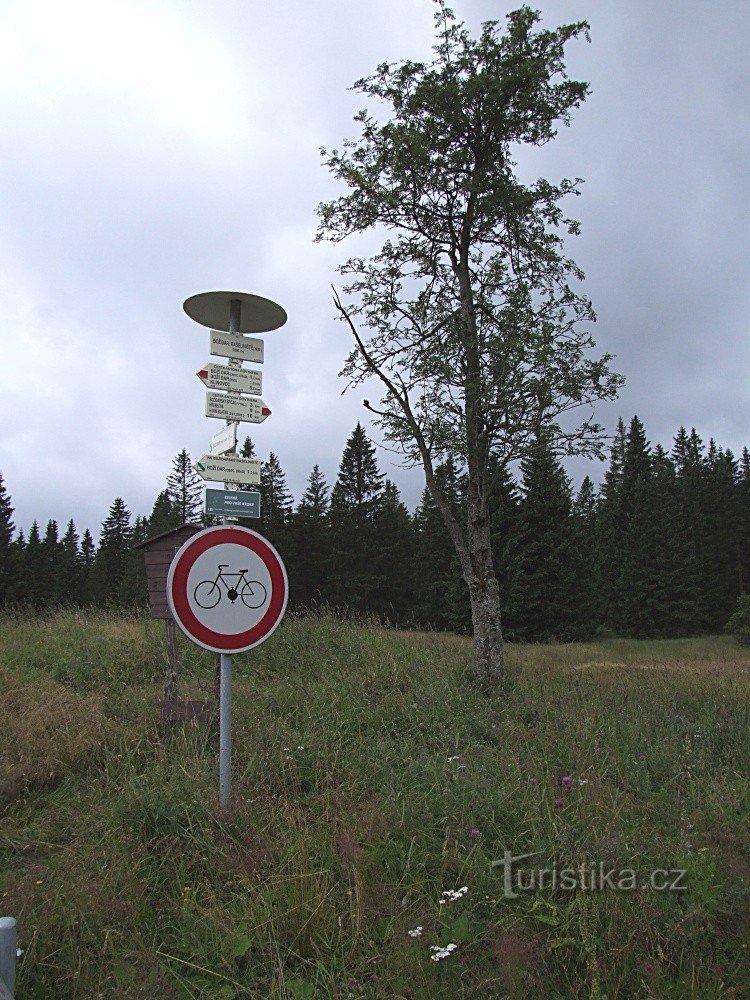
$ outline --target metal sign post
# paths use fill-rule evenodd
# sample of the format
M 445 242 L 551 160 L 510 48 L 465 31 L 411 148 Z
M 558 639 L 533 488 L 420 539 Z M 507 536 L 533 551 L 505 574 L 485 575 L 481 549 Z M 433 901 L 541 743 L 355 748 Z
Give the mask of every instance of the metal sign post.
M 283 561 L 274 547 L 259 534 L 245 527 L 228 524 L 206 528 L 192 535 L 178 550 L 170 566 L 166 589 L 170 610 L 177 625 L 197 645 L 220 654 L 219 762 L 220 804 L 226 806 L 231 792 L 231 681 L 232 653 L 248 651 L 266 640 L 280 624 L 288 601 L 288 581 Z
M 231 745 L 232 741 L 231 718 L 232 678 L 232 654 L 222 653 L 220 657 L 219 700 L 219 800 L 220 808 L 226 808 L 231 792 Z M 241 315 L 241 301 L 234 297 L 230 302 L 229 331 L 230 339 L 239 335 Z M 242 369 L 243 359 L 229 356 L 228 367 L 231 370 Z M 226 419 L 226 425 L 235 424 L 235 438 L 237 435 L 239 419 Z M 235 491 L 239 489 L 238 484 L 225 482 L 225 489 Z M 226 395 L 241 399 L 241 393 L 231 389 Z M 236 518 L 225 516 L 221 521 L 225 525 L 236 521 Z M 227 454 L 236 455 L 236 445 Z
M 270 575 L 266 582 L 246 580 L 242 575 L 227 570 L 228 563 L 219 564 L 215 579 L 188 583 L 177 573 L 177 590 L 172 594 L 174 572 L 185 547 L 176 554 L 168 577 L 168 599 L 176 621 L 192 640 L 219 653 L 219 801 L 222 808 L 227 805 L 231 792 L 231 746 L 232 650 L 246 649 L 264 640 L 280 621 L 286 606 L 287 592 L 286 573 L 275 549 L 248 529 L 234 528 L 238 532 L 246 531 L 265 544 L 265 549 L 246 543 L 258 556 Z M 260 394 L 262 384 L 260 373 L 243 370 L 243 360 L 264 363 L 264 341 L 242 335 L 275 330 L 286 322 L 286 312 L 278 304 L 257 295 L 233 292 L 207 292 L 192 296 L 183 305 L 185 312 L 198 323 L 211 328 L 210 355 L 229 358 L 227 367 L 208 362 L 197 374 L 210 390 L 206 395 L 206 416 L 226 419 L 226 433 L 214 436 L 210 452 L 226 456 L 224 491 L 236 492 L 241 484 L 257 482 L 255 468 L 249 478 L 250 462 L 244 469 L 236 454 L 237 427 L 240 421 L 262 422 L 272 413 L 262 399 L 248 398 L 244 393 Z M 227 528 L 238 519 L 225 512 L 233 506 L 225 495 L 219 507 L 223 514 L 222 523 Z M 203 457 L 198 471 L 206 478 L 214 478 L 208 456 Z M 248 629 L 248 624 L 264 605 L 258 602 L 261 596 L 270 601 L 267 612 Z M 226 588 L 230 606 L 219 613 L 214 609 L 222 603 L 222 584 Z M 252 633 L 253 641 L 245 647 L 232 646 L 241 634 L 246 640 Z M 229 541 L 222 545 L 223 559 L 228 559 Z M 281 565 L 281 576 L 271 567 L 275 560 Z M 176 610 L 179 601 L 183 603 L 184 619 Z M 220 636 L 229 629 L 228 645 Z M 189 592 L 181 593 L 184 582 Z M 219 530 L 207 529 L 201 535 Z M 275 593 L 271 581 L 276 580 Z

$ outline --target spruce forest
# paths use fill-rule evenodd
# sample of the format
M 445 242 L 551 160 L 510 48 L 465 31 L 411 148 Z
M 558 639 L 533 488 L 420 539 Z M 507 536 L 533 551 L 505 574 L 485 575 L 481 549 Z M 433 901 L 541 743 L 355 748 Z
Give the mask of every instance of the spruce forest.
M 548 442 L 541 438 L 515 475 L 499 469 L 492 490 L 493 547 L 502 589 L 504 634 L 514 641 L 577 641 L 605 631 L 639 638 L 688 636 L 720 631 L 736 609 L 739 596 L 750 590 L 750 454 L 745 447 L 740 458 L 681 426 L 669 449 L 649 443 L 643 423 L 635 415 L 627 427 L 621 419 L 613 438 L 608 465 L 600 488 L 586 475 L 577 492 Z M 336 482 L 330 487 L 317 465 L 312 468 L 304 494 L 295 506 L 279 458 L 273 453 L 262 463 L 260 520 L 240 522 L 263 533 L 283 555 L 290 579 L 290 608 L 299 610 L 330 607 L 345 615 L 371 616 L 397 626 L 471 633 L 467 590 L 441 516 L 427 491 L 411 516 L 394 485 L 379 469 L 374 446 L 359 423 L 346 443 Z M 133 517 L 122 498 L 115 498 L 101 527 L 98 547 L 88 527 L 80 536 L 72 519 L 62 531 L 55 521 L 16 531 L 9 485 L 0 480 L 0 601 L 5 607 L 39 611 L 65 605 L 136 608 L 147 604 L 143 554 L 137 544 L 183 523 L 210 523 L 202 512 L 202 485 L 183 449 L 149 515 Z M 465 514 L 464 476 L 456 466 L 446 462 L 438 471 L 460 517 Z M 254 447 L 248 437 L 240 454 L 254 458 Z

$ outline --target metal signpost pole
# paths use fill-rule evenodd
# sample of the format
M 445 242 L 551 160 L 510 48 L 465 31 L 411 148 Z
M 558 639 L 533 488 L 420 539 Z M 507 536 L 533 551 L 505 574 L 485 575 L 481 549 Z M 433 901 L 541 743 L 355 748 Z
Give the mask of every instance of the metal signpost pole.
M 0 917 L 0 1000 L 6 997 L 12 998 L 15 985 L 15 978 L 17 951 L 17 929 L 16 920 L 11 917 Z
M 232 664 L 232 654 L 220 654 L 219 703 L 219 800 L 221 809 L 227 806 L 231 792 L 231 714 L 232 680 L 231 672 Z M 230 303 L 229 330 L 230 335 L 240 335 L 241 299 L 232 299 Z M 242 368 L 243 364 L 241 359 L 230 358 L 228 362 L 230 368 Z M 236 484 L 225 483 L 225 489 L 239 489 Z M 237 519 L 225 517 L 221 520 L 226 525 Z M 228 454 L 236 455 L 236 444 Z M 227 419 L 227 424 L 234 422 Z
M 266 611 L 252 627 L 226 633 L 216 627 L 227 623 L 210 618 L 213 609 L 221 598 L 220 577 L 226 566 L 217 563 L 211 572 L 217 572 L 216 580 L 203 582 L 216 590 L 210 604 L 202 603 L 180 575 L 175 580 L 174 571 L 184 547 L 175 556 L 168 575 L 167 594 L 172 617 L 191 640 L 217 654 L 216 673 L 219 707 L 219 799 L 222 809 L 227 806 L 231 793 L 231 738 L 232 652 L 247 650 L 263 641 L 275 629 L 286 608 L 288 585 L 283 563 L 271 545 L 250 530 L 231 524 L 239 517 L 260 517 L 260 492 L 234 493 L 241 487 L 259 482 L 260 463 L 237 458 L 237 429 L 240 422 L 262 423 L 272 412 L 261 398 L 262 374 L 242 368 L 244 359 L 261 365 L 264 361 L 264 341 L 243 335 L 276 330 L 288 320 L 284 308 L 262 296 L 241 292 L 215 291 L 195 294 L 184 301 L 183 310 L 196 322 L 210 329 L 210 355 L 229 358 L 227 366 L 207 362 L 196 374 L 211 391 L 206 393 L 206 417 L 225 419 L 224 428 L 212 438 L 210 452 L 193 467 L 207 480 L 226 477 L 223 490 L 206 490 L 205 511 L 222 515 L 222 531 L 229 527 L 240 538 L 254 537 L 263 555 L 259 555 L 266 581 L 246 579 L 239 594 L 234 589 L 228 602 L 245 616 L 263 606 L 256 599 L 269 603 Z M 180 607 L 185 606 L 187 618 L 177 612 L 172 593 L 173 582 Z M 198 534 L 204 537 L 220 528 L 211 526 Z M 249 543 L 238 543 L 241 560 Z M 241 637 L 247 644 L 232 645 Z M 243 577 L 244 569 L 233 575 Z

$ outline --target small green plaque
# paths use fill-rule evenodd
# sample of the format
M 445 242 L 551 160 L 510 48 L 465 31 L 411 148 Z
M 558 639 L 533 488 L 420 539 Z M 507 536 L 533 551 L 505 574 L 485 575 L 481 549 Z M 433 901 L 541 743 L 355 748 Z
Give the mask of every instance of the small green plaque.
M 234 491 L 215 489 L 207 489 L 205 497 L 205 509 L 206 513 L 224 516 L 260 518 L 260 493 L 241 490 Z

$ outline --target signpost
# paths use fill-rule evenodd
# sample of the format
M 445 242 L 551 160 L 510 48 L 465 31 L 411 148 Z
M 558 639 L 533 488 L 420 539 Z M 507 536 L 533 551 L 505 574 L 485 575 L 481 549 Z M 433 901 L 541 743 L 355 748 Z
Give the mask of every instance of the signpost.
M 276 549 L 261 536 L 249 529 L 232 525 L 207 528 L 192 537 L 178 550 L 170 567 L 167 582 L 167 593 L 170 609 L 179 627 L 196 644 L 221 655 L 219 784 L 221 806 L 226 805 L 231 789 L 231 654 L 249 650 L 266 640 L 278 626 L 284 614 L 288 598 L 288 583 L 285 567 Z
M 219 654 L 219 800 L 222 807 L 227 805 L 231 791 L 231 653 L 250 649 L 267 639 L 283 618 L 288 594 L 287 575 L 280 557 L 272 545 L 255 532 L 227 523 L 239 516 L 260 517 L 260 493 L 239 490 L 237 484 L 258 484 L 260 463 L 236 458 L 237 421 L 261 423 L 272 413 L 263 400 L 240 394 L 260 395 L 263 386 L 260 372 L 243 369 L 243 361 L 264 363 L 264 341 L 242 334 L 266 332 L 280 328 L 288 318 L 283 308 L 269 299 L 249 293 L 218 291 L 195 294 L 183 302 L 184 311 L 199 324 L 210 328 L 210 355 L 229 358 L 228 366 L 208 362 L 196 373 L 210 390 L 206 395 L 206 416 L 227 420 L 227 427 L 213 436 L 208 454 L 193 467 L 205 479 L 223 479 L 226 489 L 206 489 L 206 512 L 223 516 L 224 526 L 205 529 L 178 550 L 170 568 L 167 586 L 169 606 L 178 625 L 194 642 Z
M 259 339 L 233 335 L 212 330 L 210 336 L 210 353 L 215 356 L 240 359 L 260 363 L 264 363 L 264 342 Z
M 251 491 L 236 491 L 212 489 L 206 489 L 206 513 L 227 517 L 239 517 L 260 518 L 260 493 Z
M 227 426 L 212 436 L 210 444 L 210 451 L 211 455 L 222 455 L 228 452 L 234 452 L 237 440 L 237 423 L 233 422 L 226 425 Z
M 253 397 L 236 396 L 209 391 L 206 393 L 205 414 L 208 417 L 257 423 L 261 423 L 272 413 L 264 401 Z
M 262 391 L 262 374 L 257 371 L 231 367 L 215 363 L 208 362 L 196 373 L 207 388 L 243 392 L 252 395 L 260 395 Z
M 238 458 L 234 456 L 214 457 L 206 455 L 193 465 L 195 472 L 205 480 L 221 481 L 247 485 L 256 485 L 260 483 L 260 461 Z

